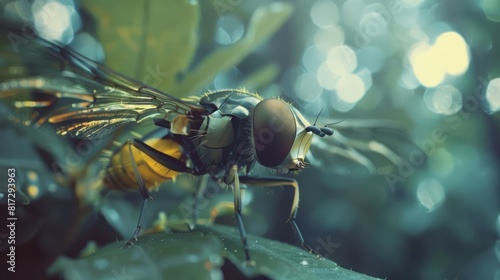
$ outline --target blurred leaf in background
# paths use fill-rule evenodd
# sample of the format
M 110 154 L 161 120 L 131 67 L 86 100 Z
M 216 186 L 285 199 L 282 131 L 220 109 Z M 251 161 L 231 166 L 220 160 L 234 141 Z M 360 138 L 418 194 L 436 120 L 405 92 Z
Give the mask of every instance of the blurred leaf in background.
M 176 82 L 177 76 L 185 73 L 192 61 L 198 45 L 198 27 L 200 19 L 199 4 L 195 1 L 184 1 L 159 1 L 131 2 L 126 5 L 119 1 L 86 1 L 82 3 L 85 10 L 89 12 L 96 21 L 97 29 L 97 35 L 103 45 L 106 56 L 105 62 L 107 66 L 156 88 L 160 88 L 169 93 Z

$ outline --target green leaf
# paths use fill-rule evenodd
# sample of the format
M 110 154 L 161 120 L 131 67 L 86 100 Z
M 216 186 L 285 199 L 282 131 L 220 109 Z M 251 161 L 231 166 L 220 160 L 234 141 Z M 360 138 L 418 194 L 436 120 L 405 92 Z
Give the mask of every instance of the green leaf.
M 199 6 L 196 1 L 184 0 L 156 0 L 128 2 L 125 4 L 121 1 L 108 1 L 90 0 L 82 2 L 84 7 L 96 18 L 99 38 L 105 48 L 106 58 L 105 65 L 119 72 L 134 78 L 151 86 L 156 87 L 168 92 L 175 80 L 176 75 L 185 71 L 190 64 L 198 45 L 198 38 L 197 33 L 200 17 Z
M 90 279 L 94 280 L 103 279 L 195 279 L 215 279 L 211 276 L 220 275 L 219 267 L 223 264 L 223 260 L 219 252 L 222 250 L 222 245 L 214 235 L 205 235 L 200 232 L 192 232 L 188 233 L 160 233 L 147 235 L 139 239 L 133 247 L 122 249 L 123 242 L 111 244 L 84 258 L 73 260 L 63 257 L 59 258 L 49 269 L 49 274 L 62 273 L 66 279 Z M 222 277 L 214 277 L 219 280 Z
M 263 87 L 270 84 L 275 81 L 278 76 L 279 72 L 279 66 L 275 63 L 270 63 L 256 70 L 244 79 L 241 83 L 242 87 L 250 91 L 254 91 Z
M 57 260 L 55 264 L 48 270 L 51 274 L 62 273 L 66 279 L 110 279 L 122 277 L 126 279 L 221 279 L 224 271 L 221 267 L 225 258 L 231 261 L 242 273 L 248 277 L 263 275 L 273 279 L 288 279 L 292 280 L 311 279 L 333 279 L 372 280 L 376 279 L 340 267 L 330 260 L 319 258 L 295 246 L 250 235 L 248 237 L 251 256 L 256 263 L 254 267 L 243 266 L 244 256 L 238 231 L 233 227 L 216 225 L 204 226 L 199 225 L 194 231 L 183 233 L 156 233 L 146 235 L 140 238 L 132 248 L 122 249 L 123 242 L 108 245 L 88 257 L 72 260 L 64 257 Z
M 198 230 L 207 234 L 213 234 L 220 238 L 224 245 L 224 249 L 223 255 L 230 260 L 248 277 L 252 277 L 258 275 L 264 275 L 272 279 L 284 279 L 295 280 L 318 279 L 332 280 L 336 279 L 351 280 L 362 280 L 377 279 L 342 268 L 332 261 L 327 259 L 317 257 L 316 255 L 309 253 L 298 247 L 288 244 L 270 240 L 260 237 L 249 235 L 248 239 L 251 257 L 256 263 L 256 267 L 247 267 L 243 265 L 245 259 L 239 234 L 235 227 L 213 225 L 208 227 L 200 227 Z
M 215 50 L 212 54 L 207 57 L 190 73 L 186 77 L 172 92 L 195 94 L 203 87 L 210 83 L 219 72 L 227 70 L 241 62 L 246 57 L 259 45 L 273 34 L 280 28 L 293 12 L 293 7 L 291 4 L 278 2 L 266 7 L 261 7 L 256 10 L 252 16 L 245 37 L 239 41 L 229 46 Z

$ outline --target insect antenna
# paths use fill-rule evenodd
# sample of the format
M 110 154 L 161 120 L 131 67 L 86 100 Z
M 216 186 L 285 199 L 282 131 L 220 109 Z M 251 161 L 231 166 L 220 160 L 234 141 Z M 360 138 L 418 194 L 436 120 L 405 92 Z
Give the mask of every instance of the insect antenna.
M 328 127 L 328 126 L 332 126 L 334 125 L 342 122 L 346 120 L 345 119 L 340 121 L 328 124 L 325 124 L 324 127 L 322 127 L 318 129 L 320 132 L 319 136 L 323 137 L 324 136 L 326 135 L 331 136 L 334 134 L 334 130 Z
M 338 124 L 346 120 L 347 119 L 343 119 L 343 120 L 336 122 L 328 124 L 325 124 L 325 127 Z
M 316 126 L 317 120 L 318 122 L 319 117 L 324 109 L 324 106 L 322 106 L 322 107 L 316 118 L 314 123 L 313 126 Z

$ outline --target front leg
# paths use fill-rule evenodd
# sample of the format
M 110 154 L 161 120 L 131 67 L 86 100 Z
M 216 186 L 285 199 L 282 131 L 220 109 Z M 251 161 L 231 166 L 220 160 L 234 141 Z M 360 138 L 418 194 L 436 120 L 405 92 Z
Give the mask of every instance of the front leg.
M 198 185 L 197 186 L 194 191 L 193 196 L 193 206 L 192 204 L 193 210 L 193 220 L 192 218 L 193 225 L 189 228 L 193 228 L 197 225 L 199 213 L 199 205 L 198 205 L 204 194 L 207 186 L 208 179 L 208 175 L 202 175 Z
M 289 218 L 287 221 L 291 226 L 301 245 L 304 249 L 313 254 L 313 249 L 308 245 L 305 242 L 302 235 L 300 230 L 295 220 L 297 215 L 298 210 L 299 198 L 299 187 L 297 181 L 293 179 L 278 177 L 258 177 L 244 176 L 240 176 L 239 181 L 244 184 L 251 186 L 273 187 L 276 186 L 292 186 L 294 189 L 294 196 L 291 210 Z
M 251 259 L 247 242 L 247 237 L 241 213 L 241 201 L 242 193 L 240 187 L 240 182 L 238 172 L 238 168 L 236 164 L 230 168 L 226 181 L 232 185 L 234 194 L 234 207 L 237 224 L 242 242 L 246 260 L 245 263 L 246 266 L 255 266 L 255 262 L 251 260 Z

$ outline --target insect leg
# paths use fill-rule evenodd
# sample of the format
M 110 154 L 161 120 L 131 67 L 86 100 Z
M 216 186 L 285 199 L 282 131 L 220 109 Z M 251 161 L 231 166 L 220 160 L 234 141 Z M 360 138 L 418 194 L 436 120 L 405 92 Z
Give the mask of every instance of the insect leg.
M 232 182 L 233 187 L 234 197 L 234 207 L 237 224 L 242 242 L 246 260 L 245 263 L 246 266 L 254 266 L 255 262 L 251 260 L 248 247 L 247 241 L 247 237 L 241 213 L 241 191 L 239 182 L 238 167 L 235 165 L 230 168 L 229 178 L 233 178 L 233 184 Z
M 138 220 L 136 229 L 131 237 L 123 247 L 127 247 L 132 245 L 135 240 L 136 242 L 139 235 L 142 230 L 142 222 L 147 211 L 147 207 L 149 199 L 152 199 L 146 186 L 139 172 L 137 164 L 135 161 L 132 149 L 134 145 L 134 139 L 130 139 L 127 144 L 129 149 L 129 154 L 130 160 L 135 178 L 138 185 L 139 190 L 143 198 L 143 200 Z
M 133 235 L 125 245 L 126 246 L 133 245 L 133 242 L 138 240 L 137 239 L 142 230 L 142 223 L 147 210 L 148 201 L 153 198 L 149 194 L 149 192 L 142 178 L 133 154 L 132 147 L 134 147 L 145 154 L 153 159 L 157 162 L 170 169 L 179 172 L 188 172 L 190 169 L 181 161 L 163 153 L 155 149 L 141 141 L 133 138 L 128 140 L 127 144 L 129 149 L 129 153 L 131 164 L 136 181 L 141 194 L 143 198 L 143 202 L 142 204 L 136 229 Z
M 221 215 L 226 215 L 230 213 L 234 213 L 234 203 L 233 203 L 225 201 L 224 202 L 220 202 L 214 206 L 212 208 L 210 212 L 209 224 L 213 224 L 214 223 L 216 218 Z
M 203 175 L 193 195 L 193 227 L 196 226 L 199 214 L 199 207 L 198 209 L 200 199 L 201 199 L 205 191 L 207 185 L 208 179 L 208 175 Z
M 193 171 L 192 169 L 187 167 L 184 162 L 161 152 L 157 150 L 143 142 L 137 139 L 129 139 L 128 144 L 133 146 L 160 164 L 174 171 L 182 173 L 192 173 Z
M 309 245 L 307 245 L 295 220 L 297 215 L 298 210 L 299 196 L 299 187 L 297 181 L 293 179 L 277 177 L 260 177 L 242 176 L 239 177 L 241 183 L 246 184 L 250 186 L 261 186 L 265 187 L 282 186 L 292 186 L 294 189 L 294 196 L 291 210 L 289 218 L 287 221 L 289 223 L 298 239 L 302 247 L 312 254 L 313 250 Z

